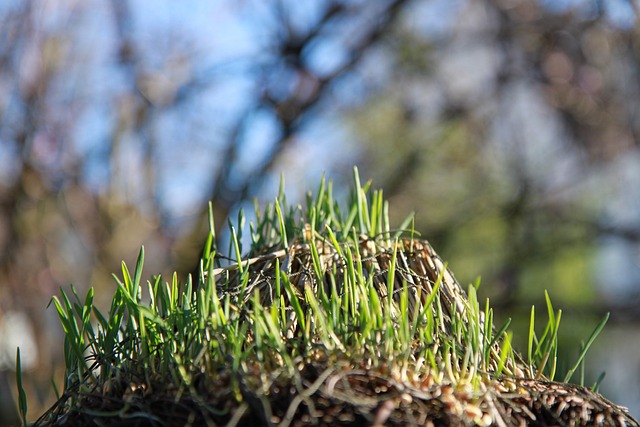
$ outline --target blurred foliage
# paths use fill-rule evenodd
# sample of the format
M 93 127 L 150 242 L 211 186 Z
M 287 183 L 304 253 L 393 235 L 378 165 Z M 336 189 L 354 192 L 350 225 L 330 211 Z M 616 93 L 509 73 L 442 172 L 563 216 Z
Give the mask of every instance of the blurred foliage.
M 12 401 L 15 346 L 34 336 L 32 357 L 22 352 L 26 392 L 40 401 L 28 403 L 34 414 L 53 402 L 49 378 L 53 369 L 60 375 L 61 335 L 47 302 L 60 286 L 95 287 L 98 307 L 114 286 L 110 276 L 123 259 L 131 264 L 142 243 L 147 249 L 147 272 L 194 271 L 206 234 L 206 200 L 212 200 L 219 229 L 252 197 L 269 194 L 283 169 L 298 192 L 325 168 L 338 184 L 355 163 L 384 190 L 394 209 L 392 221 L 417 210 L 417 227 L 449 263 L 463 285 L 482 275 L 481 291 L 504 309 L 502 316 L 524 313 L 549 290 L 556 304 L 577 315 L 575 334 L 583 337 L 593 325 L 590 316 L 612 310 L 612 323 L 638 319 L 638 279 L 605 263 L 605 274 L 595 271 L 605 241 L 623 245 L 632 265 L 640 238 L 640 187 L 633 185 L 640 169 L 640 96 L 638 30 L 633 1 L 612 6 L 607 2 L 544 2 L 533 0 L 388 0 L 377 2 L 318 0 L 303 3 L 292 1 L 193 2 L 193 8 L 159 5 L 152 11 L 138 0 L 52 2 L 33 0 L 0 5 L 0 332 L 3 319 L 29 318 L 17 341 L 0 335 L 0 424 L 18 419 Z M 596 285 L 600 277 L 633 284 L 615 298 Z
M 425 213 L 417 217 L 417 226 L 444 252 L 463 282 L 471 282 L 480 271 L 492 297 L 509 306 L 542 297 L 542 289 L 549 288 L 563 304 L 593 304 L 596 293 L 592 269 L 599 238 L 608 233 L 637 241 L 633 234 L 615 226 L 605 227 L 608 205 L 613 199 L 606 177 L 617 168 L 620 158 L 637 151 L 637 140 L 633 135 L 638 122 L 636 104 L 627 102 L 624 93 L 638 90 L 637 82 L 621 79 L 621 70 L 637 68 L 636 27 L 624 28 L 612 24 L 604 10 L 588 4 L 554 12 L 534 1 L 465 1 L 451 24 L 452 31 L 434 41 L 432 34 L 410 33 L 404 27 L 388 46 L 387 54 L 393 65 L 381 93 L 350 114 L 351 129 L 364 143 L 366 172 L 384 186 L 399 214 L 414 209 Z M 400 39 L 412 47 L 397 48 Z M 602 135 L 618 134 L 612 141 Z

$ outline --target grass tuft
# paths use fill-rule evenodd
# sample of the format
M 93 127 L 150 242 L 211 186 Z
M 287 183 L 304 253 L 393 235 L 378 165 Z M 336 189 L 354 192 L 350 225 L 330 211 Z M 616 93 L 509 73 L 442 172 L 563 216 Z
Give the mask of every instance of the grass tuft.
M 197 278 L 180 281 L 175 273 L 167 282 L 159 275 L 143 284 L 144 247 L 140 253 L 132 276 L 124 263 L 108 314 L 93 307 L 93 289 L 82 300 L 73 289 L 52 298 L 65 335 L 64 351 L 66 367 L 64 390 L 57 404 L 36 423 L 44 425 L 67 425 L 60 419 L 80 423 L 83 417 L 139 417 L 155 424 L 179 424 L 185 420 L 171 418 L 186 411 L 188 419 L 211 425 L 246 423 L 290 425 L 297 416 L 376 421 L 384 399 L 404 398 L 404 414 L 419 410 L 427 418 L 446 410 L 449 416 L 484 426 L 497 420 L 509 407 L 495 400 L 503 390 L 515 395 L 538 386 L 525 382 L 516 387 L 513 378 L 553 380 L 556 371 L 558 330 L 561 316 L 546 295 L 548 321 L 541 336 L 536 335 L 532 308 L 526 362 L 512 347 L 508 322 L 496 329 L 488 299 L 481 310 L 474 284 L 466 294 L 428 242 L 419 238 L 412 214 L 395 230 L 389 225 L 389 207 L 381 192 L 362 185 L 356 168 L 350 204 L 343 208 L 333 198 L 333 185 L 323 177 L 315 195 L 308 194 L 306 207 L 288 205 L 282 187 L 274 203 L 261 209 L 256 205 L 255 220 L 249 223 L 251 247 L 245 253 L 242 246 L 245 215 L 240 211 L 237 225 L 230 224 L 231 241 L 226 255 L 219 252 L 210 204 L 210 229 Z M 606 323 L 605 317 L 590 336 L 565 381 L 583 364 L 585 354 Z M 26 422 L 26 407 L 20 382 L 20 413 Z

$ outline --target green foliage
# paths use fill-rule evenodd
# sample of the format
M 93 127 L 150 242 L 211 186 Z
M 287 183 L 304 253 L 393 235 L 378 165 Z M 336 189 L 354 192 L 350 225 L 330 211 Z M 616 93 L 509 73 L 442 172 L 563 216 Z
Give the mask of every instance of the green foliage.
M 504 376 L 555 377 L 558 329 L 562 311 L 555 312 L 547 294 L 548 323 L 540 338 L 535 334 L 533 309 L 526 364 L 513 349 L 509 321 L 496 330 L 493 325 L 493 312 L 487 299 L 482 310 L 476 292 L 477 284 L 468 288 L 468 298 L 425 241 L 417 240 L 411 215 L 398 230 L 390 228 L 387 204 L 380 191 L 371 191 L 369 182 L 361 186 L 356 168 L 351 203 L 343 210 L 332 197 L 332 184 L 322 180 L 315 196 L 308 195 L 306 209 L 287 205 L 282 187 L 275 202 L 262 211 L 256 207 L 255 222 L 249 222 L 251 248 L 242 258 L 244 213 L 238 215 L 238 229 L 231 225 L 231 242 L 227 255 L 219 255 L 212 219 L 197 284 L 190 278 L 181 283 L 175 274 L 167 283 L 159 275 L 142 285 L 145 250 L 141 250 L 132 276 L 123 262 L 121 278 L 114 276 L 117 287 L 107 316 L 93 306 L 93 289 L 82 301 L 72 286 L 70 296 L 63 289 L 60 296 L 52 298 L 65 334 L 65 390 L 76 389 L 104 393 L 112 379 L 125 377 L 149 384 L 159 381 L 171 382 L 179 395 L 199 396 L 193 380 L 201 374 L 213 377 L 222 370 L 230 371 L 237 401 L 243 400 L 238 375 L 254 370 L 295 379 L 300 365 L 315 360 L 340 360 L 384 371 L 405 382 L 427 375 L 452 386 L 471 385 L 474 390 L 485 390 Z M 604 320 L 595 330 L 565 380 L 569 380 L 584 358 L 584 354 L 604 325 Z M 415 269 L 426 266 L 434 270 L 431 279 Z M 78 404 L 71 395 L 69 405 Z

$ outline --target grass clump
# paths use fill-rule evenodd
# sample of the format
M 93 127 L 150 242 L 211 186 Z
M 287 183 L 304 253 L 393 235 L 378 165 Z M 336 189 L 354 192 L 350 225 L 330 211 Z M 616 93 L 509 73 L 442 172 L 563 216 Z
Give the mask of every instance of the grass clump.
M 175 274 L 168 282 L 158 275 L 143 284 L 144 248 L 132 273 L 124 263 L 108 314 L 94 307 L 92 289 L 82 299 L 73 288 L 52 299 L 65 333 L 64 353 L 66 365 L 65 388 L 57 403 L 37 421 L 37 425 L 342 425 L 539 425 L 566 420 L 600 421 L 627 414 L 587 388 L 552 382 L 556 373 L 557 335 L 561 312 L 555 312 L 547 297 L 548 324 L 539 337 L 532 325 L 525 359 L 512 349 L 508 323 L 496 329 L 488 300 L 481 305 L 474 285 L 465 293 L 438 255 L 412 228 L 412 215 L 398 229 L 389 226 L 388 206 L 380 191 L 372 191 L 369 184 L 361 185 L 356 169 L 351 201 L 344 210 L 334 199 L 332 185 L 323 179 L 314 195 L 308 195 L 306 207 L 288 205 L 282 188 L 274 203 L 256 211 L 246 238 L 242 211 L 237 226 L 230 226 L 230 244 L 225 252 L 218 247 L 212 215 L 209 236 L 202 255 L 199 277 L 180 282 Z M 564 379 L 568 381 L 605 322 L 601 323 L 587 342 L 576 364 Z M 592 401 L 588 407 L 577 406 L 578 398 Z M 555 398 L 559 393 L 576 399 Z M 246 252 L 241 243 L 251 240 Z

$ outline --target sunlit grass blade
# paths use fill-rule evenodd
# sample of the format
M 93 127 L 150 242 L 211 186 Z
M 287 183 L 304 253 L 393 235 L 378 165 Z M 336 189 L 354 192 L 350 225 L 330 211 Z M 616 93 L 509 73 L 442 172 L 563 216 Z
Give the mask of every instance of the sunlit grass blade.
M 567 373 L 563 381 L 565 382 L 569 382 L 575 371 L 580 365 L 589 349 L 597 337 L 602 331 L 608 320 L 610 316 L 610 313 L 607 313 L 600 321 L 595 328 L 589 337 L 580 354 L 576 362 L 572 367 Z
M 358 233 L 366 233 L 370 230 L 371 226 L 368 203 L 366 195 L 367 190 L 370 184 L 367 184 L 364 189 L 361 185 L 358 168 L 354 166 L 353 172 L 354 176 L 355 190 L 355 195 L 359 225 Z
M 139 301 L 141 298 L 141 288 L 140 286 L 143 269 L 144 263 L 144 258 L 145 254 L 144 247 L 142 245 L 137 259 L 134 273 L 133 284 L 133 290 L 132 295 Z
M 532 370 L 533 364 L 533 347 L 535 336 L 535 306 L 532 306 L 531 311 L 529 325 L 529 329 L 527 351 L 527 360 L 529 367 L 529 376 L 532 377 L 534 375 Z
M 499 377 L 504 369 L 508 358 L 512 350 L 511 345 L 512 335 L 511 331 L 505 334 L 500 351 L 500 355 L 496 372 L 496 376 Z

